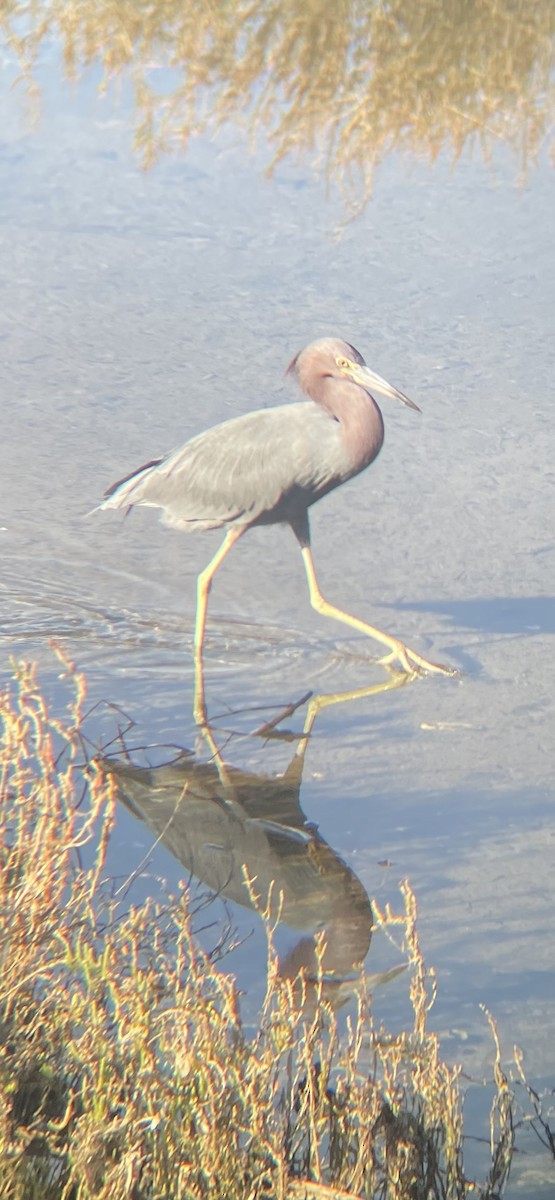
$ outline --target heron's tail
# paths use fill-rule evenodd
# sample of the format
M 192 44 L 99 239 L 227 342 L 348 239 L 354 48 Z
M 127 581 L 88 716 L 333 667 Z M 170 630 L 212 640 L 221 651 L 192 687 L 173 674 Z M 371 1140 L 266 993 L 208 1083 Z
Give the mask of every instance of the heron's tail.
M 88 516 L 95 512 L 107 509 L 118 509 L 126 507 L 128 511 L 136 503 L 144 502 L 139 494 L 141 485 L 148 474 L 164 460 L 160 458 L 150 461 L 131 473 L 112 484 L 106 491 L 100 504 L 86 514 Z

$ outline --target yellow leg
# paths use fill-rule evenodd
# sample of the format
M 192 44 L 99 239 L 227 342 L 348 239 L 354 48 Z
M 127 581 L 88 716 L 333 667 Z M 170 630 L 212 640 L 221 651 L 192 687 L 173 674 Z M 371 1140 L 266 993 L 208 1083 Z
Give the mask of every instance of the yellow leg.
M 205 697 L 204 671 L 203 666 L 202 654 L 195 654 L 195 674 L 194 691 L 193 714 L 194 720 L 197 725 L 204 726 L 207 722 L 207 717 Z
M 311 735 L 314 723 L 320 712 L 334 705 L 365 699 L 371 696 L 403 687 L 407 685 L 416 678 L 416 671 L 408 673 L 404 671 L 394 673 L 386 680 L 374 685 L 339 693 L 321 693 L 310 696 L 303 731 L 296 754 L 304 759 L 306 748 Z
M 204 687 L 204 674 L 202 656 L 205 634 L 208 600 L 214 575 L 224 559 L 241 536 L 245 531 L 245 527 L 239 526 L 229 530 L 215 555 L 198 577 L 197 584 L 197 605 L 194 641 L 195 680 L 194 713 L 195 721 L 200 724 L 206 723 L 206 713 Z
M 388 647 L 389 653 L 381 661 L 386 664 L 397 661 L 405 671 L 411 674 L 419 674 L 430 672 L 452 675 L 458 674 L 457 670 L 429 661 L 409 648 L 400 640 L 374 627 L 328 602 L 322 595 L 317 579 L 310 547 L 305 545 L 301 547 L 309 589 L 311 604 L 322 615 L 331 617 L 354 628 Z
M 237 527 L 228 531 L 218 550 L 207 566 L 200 574 L 197 581 L 197 610 L 196 614 L 194 646 L 196 655 L 201 654 L 203 649 L 208 601 L 214 575 L 222 562 L 244 531 L 244 527 Z

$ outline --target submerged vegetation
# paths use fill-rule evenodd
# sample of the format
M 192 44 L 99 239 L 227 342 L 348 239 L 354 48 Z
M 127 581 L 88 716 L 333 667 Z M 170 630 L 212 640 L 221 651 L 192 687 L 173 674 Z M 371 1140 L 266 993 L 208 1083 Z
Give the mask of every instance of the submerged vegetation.
M 483 1183 L 466 1179 L 463 1158 L 461 1070 L 442 1061 L 437 1037 L 427 1027 L 435 989 L 419 953 L 414 897 L 405 885 L 404 938 L 411 966 L 412 1027 L 399 1036 L 375 1024 L 363 984 L 352 1016 L 339 1019 L 314 979 L 309 1001 L 304 981 L 280 978 L 269 919 L 267 989 L 257 1027 L 244 1026 L 237 983 L 225 967 L 225 946 L 220 939 L 212 952 L 202 949 L 194 929 L 201 916 L 188 887 L 175 896 L 132 904 L 128 886 L 107 878 L 105 863 L 115 809 L 114 783 L 87 758 L 83 724 L 85 681 L 66 664 L 72 689 L 66 720 L 51 716 L 32 668 L 20 667 L 1 697 L 2 730 L 0 816 L 0 1198 L 143 1200 L 283 1198 L 330 1198 L 381 1197 L 393 1200 L 499 1196 L 509 1175 L 515 1132 L 515 1092 L 503 1069 L 494 1025 L 494 1073 L 490 1165 Z M 537 1132 L 554 1149 L 553 1136 L 532 1091 Z
M 485 0 L 449 5 L 437 0 L 399 0 L 386 4 L 368 0 L 331 5 L 325 0 L 299 5 L 291 0 L 238 0 L 187 5 L 178 0 L 154 0 L 148 3 L 87 0 L 7 0 L 0 12 L 0 27 L 28 85 L 34 81 L 45 42 L 61 48 L 67 77 L 74 79 L 91 67 L 101 67 L 104 88 L 118 78 L 132 85 L 136 114 L 136 147 L 145 166 L 165 151 L 183 149 L 194 135 L 216 131 L 231 122 L 242 125 L 252 140 L 262 135 L 269 145 L 272 168 L 284 159 L 311 156 L 329 180 L 337 184 L 352 203 L 363 204 L 369 199 L 375 169 L 394 150 L 433 162 L 444 149 L 455 162 L 464 150 L 477 146 L 487 158 L 496 144 L 508 145 L 523 172 L 552 137 L 554 103 L 553 64 L 555 9 L 551 0 Z

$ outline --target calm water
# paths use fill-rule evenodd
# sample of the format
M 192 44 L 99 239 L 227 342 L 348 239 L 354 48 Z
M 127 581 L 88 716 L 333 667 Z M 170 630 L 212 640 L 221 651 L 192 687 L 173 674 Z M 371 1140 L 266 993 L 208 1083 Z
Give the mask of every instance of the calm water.
M 120 705 L 136 723 L 132 743 L 172 743 L 210 757 L 193 727 L 191 650 L 196 574 L 217 546 L 217 536 L 189 537 L 163 529 L 150 511 L 85 517 L 111 481 L 216 421 L 293 395 L 282 374 L 295 351 L 314 337 L 337 332 L 424 409 L 422 417 L 384 401 L 386 444 L 373 468 L 313 510 L 314 553 L 326 595 L 431 656 L 463 668 L 462 679 L 427 678 L 404 688 L 338 704 L 319 713 L 307 748 L 298 800 L 322 841 L 352 870 L 369 896 L 400 909 L 398 881 L 409 878 L 418 895 L 423 953 L 437 969 L 440 992 L 433 1023 L 444 1035 L 444 1051 L 475 1077 L 489 1072 L 491 1049 L 480 1003 L 496 1014 L 507 1060 L 516 1041 L 524 1049 L 527 1072 L 538 1086 L 555 1082 L 553 892 L 553 657 L 555 650 L 554 438 L 552 398 L 554 176 L 545 161 L 518 188 L 514 162 L 500 151 L 490 168 L 464 158 L 453 172 L 441 158 L 433 170 L 386 161 L 367 212 L 335 235 L 343 210 L 306 168 L 284 165 L 268 183 L 237 132 L 193 143 L 187 155 L 142 174 L 130 150 L 130 107 L 97 100 L 94 78 L 72 91 L 61 84 L 55 61 L 39 74 L 46 93 L 39 125 L 27 124 L 18 93 L 10 94 L 0 150 L 2 440 L 0 444 L 1 631 L 4 672 L 12 655 L 38 659 L 47 694 L 60 704 L 58 673 L 48 642 L 54 636 L 88 674 L 91 700 Z M 252 775 L 285 772 L 297 744 L 245 737 L 277 709 L 307 693 L 358 690 L 385 679 L 373 645 L 311 612 L 297 545 L 288 530 L 252 532 L 228 559 L 213 588 L 206 659 L 208 708 L 223 730 L 217 741 L 230 764 Z M 152 843 L 152 833 L 123 810 L 113 858 L 131 869 Z M 511 1185 L 523 1195 L 543 1195 L 546 1165 L 532 1144 Z M 406 987 L 401 978 L 378 993 L 380 1009 L 394 1024 L 406 1016 Z M 387 970 L 401 959 L 378 935 L 367 958 L 369 972 Z M 254 982 L 257 938 L 237 951 L 237 970 Z M 110 708 L 91 718 L 93 730 L 110 737 Z M 157 868 L 178 879 L 179 864 L 164 851 Z M 239 909 L 235 920 L 247 931 L 255 920 Z M 300 732 L 304 709 L 285 723 Z

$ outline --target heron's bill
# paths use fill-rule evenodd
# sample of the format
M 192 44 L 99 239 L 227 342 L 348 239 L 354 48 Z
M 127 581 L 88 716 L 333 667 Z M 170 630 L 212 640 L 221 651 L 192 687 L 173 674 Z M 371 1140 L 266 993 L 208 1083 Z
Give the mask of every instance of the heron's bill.
M 375 390 L 383 395 L 400 401 L 407 406 L 420 413 L 421 411 L 413 401 L 397 389 L 376 373 L 371 370 L 367 367 L 350 361 L 348 372 L 357 383 L 367 390 L 371 392 Z

